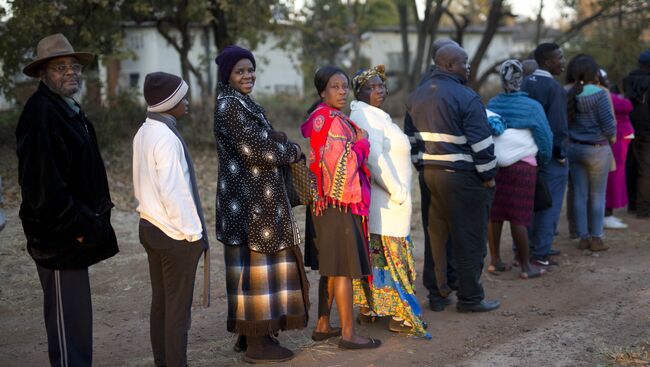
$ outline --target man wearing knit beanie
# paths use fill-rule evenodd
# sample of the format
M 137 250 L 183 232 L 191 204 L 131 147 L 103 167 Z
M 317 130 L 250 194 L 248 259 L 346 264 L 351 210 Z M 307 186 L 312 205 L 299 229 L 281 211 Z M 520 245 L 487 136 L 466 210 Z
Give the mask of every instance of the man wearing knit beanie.
M 191 157 L 186 145 L 176 129 L 176 119 L 188 114 L 188 102 L 185 98 L 189 86 L 177 76 L 161 72 L 146 75 L 144 86 L 144 97 L 147 103 L 147 117 L 135 136 L 133 144 L 133 179 L 135 196 L 138 201 L 137 211 L 140 215 L 139 231 L 140 241 L 147 252 L 152 290 L 150 325 L 151 343 L 156 366 L 187 366 L 186 350 L 196 269 L 201 254 L 205 251 L 207 260 L 208 238 Z M 207 305 L 208 297 L 203 301 Z

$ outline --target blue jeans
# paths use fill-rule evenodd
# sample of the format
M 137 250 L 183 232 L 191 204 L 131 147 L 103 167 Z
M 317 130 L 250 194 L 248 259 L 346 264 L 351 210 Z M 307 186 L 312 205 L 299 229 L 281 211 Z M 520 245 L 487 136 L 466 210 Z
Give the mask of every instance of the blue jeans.
M 608 144 L 598 145 L 572 144 L 569 149 L 570 171 L 573 194 L 573 210 L 576 226 L 576 233 L 579 238 L 596 237 L 603 237 L 603 222 L 604 218 L 606 189 L 609 170 L 613 159 L 611 149 Z
M 534 213 L 533 220 L 529 230 L 529 246 L 531 251 L 531 255 L 536 258 L 543 258 L 549 254 L 553 241 L 560 215 L 568 178 L 568 164 L 561 164 L 552 158 L 546 165 L 540 166 L 538 173 L 547 183 L 552 199 L 552 206 L 548 209 Z

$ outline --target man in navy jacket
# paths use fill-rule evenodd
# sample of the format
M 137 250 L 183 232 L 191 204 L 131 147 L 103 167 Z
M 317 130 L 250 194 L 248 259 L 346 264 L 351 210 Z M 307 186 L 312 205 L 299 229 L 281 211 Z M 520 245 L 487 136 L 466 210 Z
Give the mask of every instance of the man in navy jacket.
M 568 146 L 567 99 L 565 90 L 552 76 L 559 75 L 564 70 L 565 62 L 562 50 L 554 43 L 542 43 L 535 49 L 534 56 L 539 68 L 532 74 L 525 78 L 522 87 L 522 91 L 527 92 L 530 98 L 537 100 L 543 106 L 553 134 L 553 147 L 552 158 L 548 164 L 539 167 L 538 174 L 546 181 L 552 198 L 552 208 L 534 213 L 534 218 L 529 231 L 529 241 L 534 264 L 543 267 L 559 265 L 549 257 L 560 252 L 551 248 L 560 215 L 568 178 L 568 163 L 566 159 Z
M 458 272 L 457 311 L 462 312 L 476 312 L 489 311 L 499 307 L 499 301 L 486 301 L 480 279 L 483 262 L 486 252 L 487 228 L 489 210 L 494 192 L 494 178 L 497 169 L 493 143 L 484 107 L 478 94 L 464 86 L 469 70 L 467 53 L 458 45 L 447 45 L 438 50 L 435 59 L 436 68 L 431 78 L 418 87 L 408 98 L 407 111 L 411 118 L 405 129 L 407 134 L 414 137 L 413 150 L 414 158 L 421 166 L 419 170 L 420 182 L 424 182 L 423 205 L 429 208 L 423 221 L 425 230 L 429 236 L 432 253 L 441 253 L 448 238 L 451 237 Z M 446 298 L 451 291 L 442 280 L 446 269 L 438 266 L 436 270 L 438 296 Z

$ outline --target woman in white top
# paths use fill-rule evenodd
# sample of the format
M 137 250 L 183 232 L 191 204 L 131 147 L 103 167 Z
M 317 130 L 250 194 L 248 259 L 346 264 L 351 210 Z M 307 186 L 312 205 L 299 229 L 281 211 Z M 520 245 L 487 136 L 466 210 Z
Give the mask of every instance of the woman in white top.
M 359 71 L 353 79 L 353 87 L 356 100 L 352 102 L 350 118 L 360 127 L 368 132 L 370 144 L 370 152 L 367 165 L 370 171 L 372 180 L 369 225 L 370 238 L 369 251 L 372 264 L 372 276 L 354 282 L 354 303 L 362 308 L 358 321 L 373 322 L 377 317 L 390 316 L 389 330 L 396 332 L 407 332 L 422 337 L 431 338 L 425 330 L 426 324 L 422 321 L 419 303 L 415 295 L 414 283 L 416 275 L 412 250 L 413 246 L 409 236 L 412 205 L 411 198 L 412 171 L 410 156 L 410 146 L 408 138 L 381 107 L 387 95 L 383 64 L 373 68 Z

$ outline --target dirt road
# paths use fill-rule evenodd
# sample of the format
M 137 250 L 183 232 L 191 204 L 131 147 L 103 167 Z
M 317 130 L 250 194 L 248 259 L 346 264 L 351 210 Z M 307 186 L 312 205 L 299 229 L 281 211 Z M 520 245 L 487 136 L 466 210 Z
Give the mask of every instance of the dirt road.
M 418 293 L 433 340 L 427 341 L 387 332 L 385 323 L 361 326 L 361 333 L 381 339 L 385 344 L 379 350 L 359 352 L 339 351 L 334 341 L 327 343 L 313 343 L 310 338 L 317 306 L 312 304 L 310 328 L 281 334 L 280 340 L 295 350 L 298 356 L 286 366 L 612 366 L 614 356 L 625 356 L 622 352 L 629 352 L 627 361 L 633 361 L 631 353 L 650 349 L 650 221 L 642 221 L 620 213 L 631 228 L 623 231 L 608 231 L 605 238 L 612 249 L 597 255 L 575 249 L 576 243 L 568 239 L 565 225 L 561 226 L 557 245 L 564 253 L 558 259 L 562 265 L 539 279 L 519 280 L 515 271 L 498 276 L 483 274 L 483 281 L 488 298 L 502 300 L 502 307 L 494 312 L 483 314 L 458 314 L 452 306 L 439 313 L 429 312 L 424 291 L 419 280 Z M 118 207 L 114 212 L 114 223 L 122 249 L 116 257 L 90 268 L 94 313 L 94 361 L 96 366 L 152 366 L 148 326 L 150 291 L 146 256 L 137 238 L 137 218 L 133 211 L 129 182 L 111 173 L 111 184 Z M 9 218 L 9 225 L 0 236 L 0 366 L 47 366 L 47 348 L 42 316 L 42 295 L 34 264 L 24 249 L 24 238 L 17 216 L 18 195 L 12 171 L 5 169 L 0 174 L 4 175 L 8 201 L 4 206 Z M 244 365 L 240 355 L 232 351 L 233 336 L 225 331 L 226 314 L 223 264 L 221 245 L 215 242 L 212 246 L 212 307 L 201 308 L 199 291 L 202 284 L 197 279 L 188 354 L 190 366 L 227 366 Z M 214 172 L 207 168 L 201 174 L 208 213 L 212 212 Z M 419 270 L 422 266 L 423 246 L 421 224 L 415 214 L 413 234 Z M 510 241 L 506 236 L 502 247 L 504 259 L 511 259 Z M 649 366 L 650 359 L 638 359 L 638 363 L 618 365 Z M 308 275 L 312 285 L 317 284 L 318 275 L 312 271 Z M 197 164 L 215 167 L 209 158 Z M 311 289 L 311 300 L 317 302 L 315 286 Z M 109 172 L 125 168 L 109 164 Z

